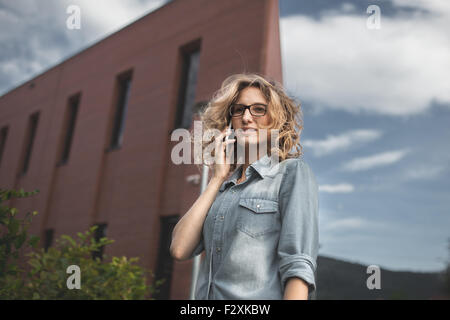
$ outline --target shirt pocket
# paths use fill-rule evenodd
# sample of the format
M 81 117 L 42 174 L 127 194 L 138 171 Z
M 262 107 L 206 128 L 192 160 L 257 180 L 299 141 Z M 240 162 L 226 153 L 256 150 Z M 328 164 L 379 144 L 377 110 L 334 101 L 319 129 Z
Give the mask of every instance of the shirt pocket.
M 278 202 L 271 200 L 255 198 L 241 198 L 239 201 L 239 211 L 237 221 L 237 229 L 245 233 L 254 238 L 260 237 L 277 229 L 277 219 L 276 214 L 278 211 Z

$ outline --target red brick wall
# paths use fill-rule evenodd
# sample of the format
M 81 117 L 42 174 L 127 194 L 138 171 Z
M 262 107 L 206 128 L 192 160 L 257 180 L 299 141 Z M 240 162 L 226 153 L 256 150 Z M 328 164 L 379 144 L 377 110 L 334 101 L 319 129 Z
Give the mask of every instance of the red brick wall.
M 55 228 L 55 237 L 85 230 L 94 223 L 107 222 L 107 236 L 116 240 L 104 253 L 111 255 L 139 256 L 141 265 L 156 270 L 158 249 L 160 216 L 185 213 L 199 195 L 199 187 L 186 182 L 186 175 L 200 173 L 195 165 L 176 166 L 170 160 L 170 136 L 175 116 L 181 65 L 180 47 L 197 39 L 202 39 L 196 101 L 208 100 L 227 75 L 246 71 L 264 73 L 282 82 L 281 60 L 278 25 L 278 0 L 233 0 L 221 1 L 199 0 L 175 0 L 0 97 L 0 127 L 10 126 L 0 170 L 0 185 L 4 188 L 24 188 L 27 192 L 39 188 L 38 196 L 14 202 L 22 213 L 32 210 L 40 211 L 34 220 L 32 231 L 43 238 L 45 229 Z M 132 69 L 133 74 L 122 148 L 106 153 L 115 109 L 116 75 Z M 81 92 L 80 104 L 68 164 L 56 167 L 62 143 L 64 119 L 69 96 Z M 28 173 L 21 177 L 17 177 L 29 116 L 36 111 L 41 111 Z M 174 263 L 171 299 L 188 299 L 192 261 Z

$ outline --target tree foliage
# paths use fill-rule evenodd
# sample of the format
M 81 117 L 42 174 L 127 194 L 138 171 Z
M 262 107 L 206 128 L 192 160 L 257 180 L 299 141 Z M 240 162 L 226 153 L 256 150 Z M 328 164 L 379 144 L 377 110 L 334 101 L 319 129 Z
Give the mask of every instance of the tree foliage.
M 155 292 L 161 281 L 157 282 L 154 287 L 148 283 L 153 276 L 152 272 L 136 264 L 139 258 L 115 257 L 109 258 L 106 254 L 99 258 L 93 258 L 93 252 L 98 251 L 102 247 L 115 242 L 105 237 L 96 242 L 94 235 L 97 226 L 92 227 L 84 233 L 78 232 L 76 238 L 64 234 L 56 241 L 56 245 L 46 251 L 42 248 L 38 249 L 37 244 L 40 238 L 28 234 L 28 229 L 35 212 L 26 215 L 24 219 L 17 218 L 17 209 L 6 206 L 3 202 L 14 197 L 26 197 L 34 194 L 39 191 L 30 192 L 7 190 L 0 190 L 1 201 L 0 208 L 0 299 L 112 299 L 116 300 L 129 299 L 148 299 Z M 68 280 L 71 275 L 67 270 L 70 265 L 77 265 L 80 269 L 81 289 L 69 289 Z M 29 267 L 27 271 L 19 267 L 19 252 L 27 247 L 33 248 L 31 252 L 26 255 Z
M 20 266 L 18 262 L 21 250 L 27 247 L 36 248 L 39 238 L 28 234 L 28 229 L 31 223 L 32 216 L 37 214 L 36 211 L 27 213 L 24 218 L 18 218 L 18 212 L 16 208 L 12 208 L 2 203 L 15 198 L 22 198 L 31 196 L 39 192 L 39 189 L 32 192 L 25 192 L 22 188 L 18 191 L 12 190 L 6 190 L 0 189 L 0 299 L 4 299 L 10 297 L 14 299 L 23 292 L 24 286 L 24 281 L 23 276 L 25 272 Z

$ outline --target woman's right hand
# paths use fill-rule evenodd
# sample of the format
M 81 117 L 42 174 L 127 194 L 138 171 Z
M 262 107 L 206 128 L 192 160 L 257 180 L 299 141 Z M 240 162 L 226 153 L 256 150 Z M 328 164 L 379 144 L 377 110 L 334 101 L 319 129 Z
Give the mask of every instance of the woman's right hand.
M 223 140 L 228 135 L 230 135 L 232 131 L 227 126 L 221 133 L 220 135 L 216 137 L 215 142 L 215 147 L 216 153 L 215 151 L 214 173 L 213 177 L 224 181 L 228 177 L 231 165 L 231 161 L 230 156 L 226 157 L 226 146 L 235 143 L 236 139 Z
M 213 177 L 209 182 L 206 188 L 201 194 L 188 211 L 182 217 L 175 226 L 172 233 L 172 239 L 170 247 L 170 253 L 177 261 L 182 261 L 191 258 L 197 244 L 201 241 L 204 223 L 209 210 L 215 200 L 221 185 L 228 176 L 231 165 L 231 161 L 225 161 L 225 147 L 234 142 L 235 139 L 224 141 L 225 136 L 230 133 L 225 128 L 213 141 L 215 149 L 215 154 L 212 165 L 214 172 Z M 209 156 L 208 158 L 208 164 L 211 164 Z

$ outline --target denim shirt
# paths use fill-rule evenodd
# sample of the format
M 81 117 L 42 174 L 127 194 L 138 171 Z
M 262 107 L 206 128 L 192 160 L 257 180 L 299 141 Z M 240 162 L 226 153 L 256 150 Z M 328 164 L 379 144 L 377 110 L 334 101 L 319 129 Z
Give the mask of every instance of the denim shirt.
M 287 159 L 278 163 L 273 163 L 270 157 L 266 155 L 250 165 L 245 172 L 246 180 L 238 184 L 237 180 L 242 176 L 242 165 L 237 168 L 230 177 L 221 186 L 205 218 L 201 239 L 192 253 L 191 258 L 205 251 L 205 256 L 200 265 L 200 269 L 195 291 L 195 300 L 213 299 L 283 299 L 286 282 L 289 277 L 299 277 L 308 284 L 308 299 L 315 299 L 316 281 L 316 263 L 319 245 L 318 226 L 318 184 L 308 164 L 301 158 Z

